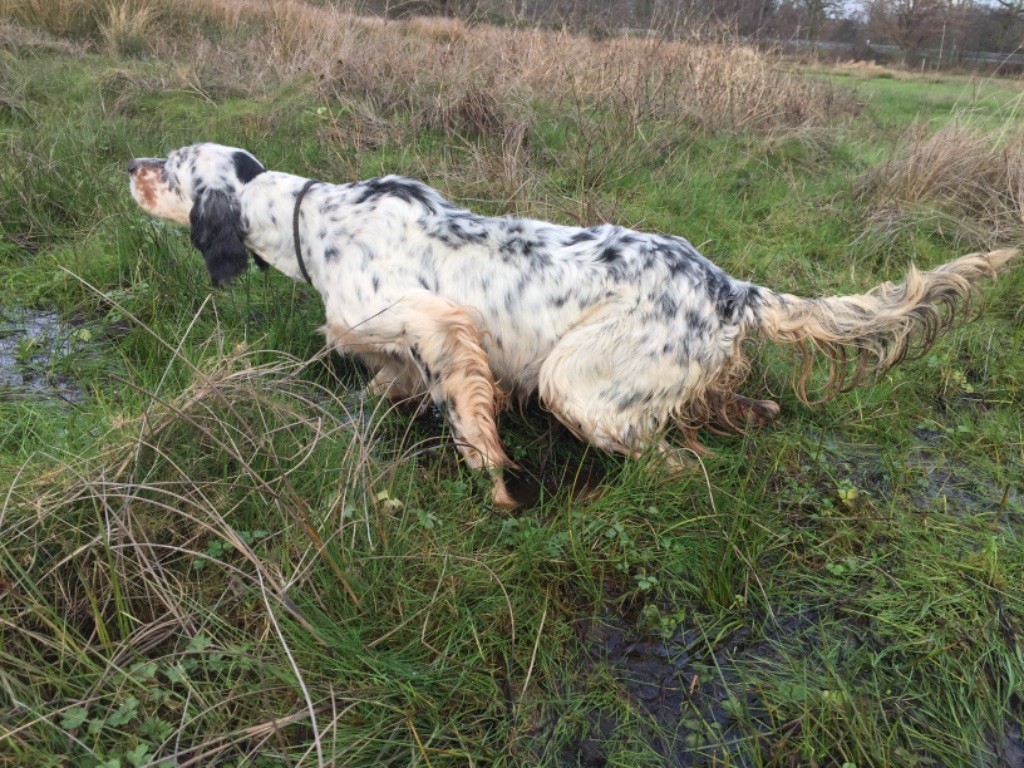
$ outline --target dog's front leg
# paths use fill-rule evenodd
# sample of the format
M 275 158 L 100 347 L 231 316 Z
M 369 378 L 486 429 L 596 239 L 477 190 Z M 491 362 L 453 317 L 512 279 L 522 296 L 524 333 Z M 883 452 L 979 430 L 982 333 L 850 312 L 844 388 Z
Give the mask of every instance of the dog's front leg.
M 469 310 L 432 294 L 424 293 L 405 297 L 372 320 L 359 325 L 356 338 L 348 328 L 327 324 L 328 341 L 358 353 L 372 346 L 385 345 L 404 348 L 422 376 L 425 389 L 435 404 L 447 414 L 459 451 L 471 468 L 487 470 L 492 480 L 492 498 L 496 507 L 512 508 L 518 504 L 508 493 L 503 476 L 503 468 L 516 466 L 507 456 L 497 433 L 497 409 L 498 393 L 478 329 Z

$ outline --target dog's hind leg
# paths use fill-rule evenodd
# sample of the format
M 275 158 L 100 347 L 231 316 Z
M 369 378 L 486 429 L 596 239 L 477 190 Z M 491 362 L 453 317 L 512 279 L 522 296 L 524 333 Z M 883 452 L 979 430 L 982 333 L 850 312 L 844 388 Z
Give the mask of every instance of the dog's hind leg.
M 576 435 L 602 449 L 635 457 L 653 448 L 669 470 L 693 465 L 693 458 L 708 454 L 698 440 L 699 429 L 713 415 L 746 425 L 771 421 L 779 410 L 772 403 L 748 400 L 718 387 L 730 381 L 737 335 L 729 328 L 716 327 L 703 334 L 680 339 L 660 328 L 650 315 L 610 306 L 602 315 L 594 316 L 564 335 L 548 355 L 540 370 L 539 395 L 546 407 Z M 681 430 L 685 444 L 677 447 L 664 439 L 664 430 L 672 424 Z
M 502 472 L 504 467 L 514 467 L 505 452 L 497 433 L 497 409 L 499 396 L 477 326 L 469 310 L 432 294 L 411 294 L 394 303 L 389 309 L 358 325 L 357 330 L 337 340 L 345 349 L 361 353 L 385 348 L 403 356 L 421 373 L 423 389 L 448 417 L 459 451 L 470 466 L 488 471 L 492 480 L 492 498 L 496 506 L 509 507 L 517 505 L 505 488 Z M 327 325 L 328 339 L 332 337 L 330 320 Z M 403 388 L 416 389 L 401 381 Z
M 740 422 L 749 427 L 760 428 L 772 424 L 781 416 L 781 409 L 775 401 L 754 399 L 733 393 L 731 396 L 732 400 L 730 407 L 738 414 Z
M 664 342 L 656 340 L 648 319 L 610 307 L 600 316 L 592 317 L 563 336 L 548 355 L 540 369 L 539 394 L 542 403 L 575 435 L 603 450 L 638 457 L 650 447 L 657 447 L 671 463 L 680 463 L 669 455 L 673 449 L 660 439 L 664 427 L 670 424 L 678 406 L 704 383 L 702 366 L 663 354 Z
M 781 414 L 780 406 L 773 401 L 752 399 L 732 392 L 709 392 L 706 398 L 710 415 L 711 428 L 725 433 L 741 433 L 750 428 L 759 428 L 767 426 L 777 420 Z

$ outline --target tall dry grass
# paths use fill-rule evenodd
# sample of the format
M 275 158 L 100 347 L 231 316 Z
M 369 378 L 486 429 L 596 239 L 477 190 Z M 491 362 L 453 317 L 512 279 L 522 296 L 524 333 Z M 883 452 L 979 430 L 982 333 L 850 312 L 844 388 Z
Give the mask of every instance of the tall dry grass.
M 148 3 L 143 0 L 108 0 L 104 8 L 105 16 L 100 17 L 99 31 L 107 51 L 113 55 L 136 55 L 145 52 L 149 47 L 149 38 L 155 30 L 159 19 L 159 9 L 152 3 Z
M 42 28 L 60 36 L 80 35 L 93 30 L 89 29 L 90 24 L 95 24 L 95 18 L 100 5 L 94 0 L 0 0 L 0 13 L 3 17 L 28 26 Z
M 824 83 L 789 76 L 776 68 L 773 57 L 720 35 L 683 41 L 625 37 L 597 40 L 563 31 L 465 25 L 455 20 L 416 19 L 389 23 L 293 3 L 288 23 L 267 26 L 279 74 L 306 71 L 317 75 L 328 92 L 367 98 L 383 111 L 412 108 L 428 121 L 489 133 L 522 111 L 524 104 L 566 102 L 625 116 L 634 123 L 650 121 L 684 122 L 708 130 L 772 129 L 776 127 L 827 123 L 857 107 Z M 318 39 L 292 45 L 296 27 L 318 30 Z
M 867 173 L 855 191 L 860 200 L 868 205 L 869 213 L 865 232 L 871 236 L 896 236 L 902 228 L 924 218 L 935 219 L 957 237 L 985 247 L 1024 242 L 1024 130 L 1010 123 L 996 130 L 985 130 L 966 119 L 951 122 L 934 132 L 919 124 L 911 126 L 901 139 L 890 158 Z
M 565 31 L 473 25 L 449 18 L 415 18 L 398 21 L 355 15 L 336 6 L 315 5 L 293 0 L 0 0 L 0 16 L 62 35 L 86 37 L 113 48 L 142 41 L 154 56 L 189 61 L 209 75 L 219 69 L 242 89 L 257 91 L 298 75 L 317 77 L 327 95 L 363 98 L 380 111 L 413 110 L 423 124 L 465 132 L 505 136 L 529 103 L 573 101 L 590 108 L 624 114 L 633 122 L 656 120 L 687 124 L 706 130 L 759 130 L 829 122 L 856 107 L 826 83 L 793 77 L 778 70 L 772 57 L 719 33 L 695 32 L 686 40 L 622 37 L 599 40 Z
M 0 723 L 0 765 L 36 765 L 40 754 L 120 754 L 141 741 L 176 765 L 219 765 L 218 754 L 260 753 L 264 743 L 298 720 L 315 724 L 318 714 L 264 676 L 290 650 L 278 624 L 289 617 L 323 645 L 322 636 L 294 601 L 326 575 L 328 597 L 359 603 L 349 552 L 370 536 L 369 550 L 387 534 L 375 520 L 352 511 L 373 507 L 375 487 L 388 487 L 403 458 L 382 459 L 373 405 L 342 398 L 340 384 L 318 385 L 309 380 L 308 362 L 240 346 L 228 349 L 219 328 L 207 343 L 217 347 L 216 361 L 197 366 L 175 348 L 175 365 L 187 370 L 189 382 L 180 392 L 154 385 L 143 412 L 113 422 L 94 455 L 51 457 L 48 470 L 20 468 L 0 497 L 2 611 L 0 615 L 0 680 L 10 703 Z M 231 649 L 228 663 L 215 654 L 215 671 L 208 676 L 195 665 L 212 634 Z M 63 718 L 68 711 L 89 712 L 92 730 L 70 724 Z M 152 670 L 140 681 L 132 671 L 144 660 Z M 116 724 L 107 718 L 121 706 L 122 719 Z M 61 724 L 49 747 L 46 735 Z M 167 670 L 175 682 L 157 675 Z

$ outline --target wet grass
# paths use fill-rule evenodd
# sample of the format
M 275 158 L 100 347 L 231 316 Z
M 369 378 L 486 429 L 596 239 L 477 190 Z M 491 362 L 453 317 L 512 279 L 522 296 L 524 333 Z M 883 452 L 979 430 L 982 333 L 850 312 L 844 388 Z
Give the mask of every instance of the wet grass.
M 383 109 L 298 74 L 253 94 L 217 78 L 192 80 L 182 59 L 118 58 L 8 27 L 0 51 L 0 228 L 0 303 L 5 319 L 23 311 L 52 313 L 89 337 L 44 359 L 28 349 L 12 356 L 16 372 L 54 371 L 85 393 L 81 398 L 0 395 L 0 763 L 13 766 L 584 765 L 1012 766 L 1021 761 L 1024 708 L 1024 498 L 1024 281 L 1019 270 L 987 288 L 984 316 L 867 388 L 809 410 L 788 389 L 791 362 L 785 350 L 761 349 L 747 389 L 778 398 L 785 418 L 766 432 L 706 440 L 716 453 L 691 475 L 669 479 L 646 462 L 603 456 L 578 445 L 538 409 L 503 417 L 502 436 L 539 500 L 508 515 L 490 509 L 485 484 L 457 462 L 441 426 L 361 396 L 364 372 L 322 351 L 322 308 L 312 292 L 275 274 L 250 273 L 229 290 L 213 292 L 184 231 L 146 219 L 126 194 L 125 161 L 202 139 L 247 146 L 271 167 L 342 181 L 382 172 L 415 174 L 481 211 L 530 213 L 569 222 L 608 220 L 685 235 L 734 274 L 795 293 L 845 293 L 898 277 L 908 261 L 930 266 L 989 242 L 976 226 L 948 227 L 947 208 L 878 234 L 874 200 L 859 192 L 920 114 L 944 123 L 948 87 L 917 77 L 859 87 L 866 109 L 839 110 L 833 122 L 732 131 L 658 119 L 618 134 L 555 103 L 530 105 L 521 141 L 467 131 L 447 111 L 428 124 L 413 99 Z M 1013 114 L 1017 82 L 985 92 L 1000 103 L 981 132 Z

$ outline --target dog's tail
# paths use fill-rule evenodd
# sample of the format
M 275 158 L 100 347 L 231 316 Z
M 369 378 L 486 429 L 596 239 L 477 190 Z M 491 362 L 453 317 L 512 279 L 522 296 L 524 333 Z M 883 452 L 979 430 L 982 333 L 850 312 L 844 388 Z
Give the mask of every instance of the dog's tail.
M 815 352 L 821 352 L 828 362 L 828 379 L 814 399 L 825 399 L 869 381 L 906 358 L 919 356 L 928 350 L 938 335 L 968 318 L 971 302 L 981 279 L 993 277 L 1021 254 L 1018 250 L 1006 249 L 967 255 L 930 271 L 920 271 L 912 267 L 902 284 L 885 283 L 864 294 L 811 299 L 776 293 L 764 293 L 755 324 L 764 338 L 797 345 L 798 368 L 794 372 L 794 390 L 803 402 L 810 402 L 808 383 L 813 372 Z

